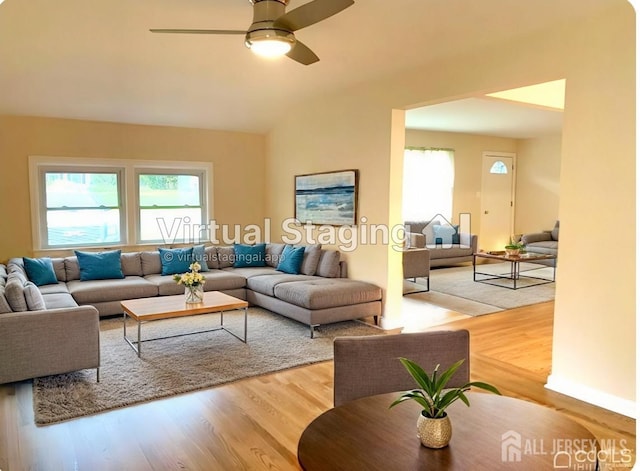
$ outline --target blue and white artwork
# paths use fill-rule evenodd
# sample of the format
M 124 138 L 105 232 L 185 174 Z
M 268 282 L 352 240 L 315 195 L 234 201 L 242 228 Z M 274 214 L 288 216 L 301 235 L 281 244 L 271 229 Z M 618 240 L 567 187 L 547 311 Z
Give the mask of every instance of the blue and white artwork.
M 343 171 L 295 176 L 295 217 L 302 223 L 308 223 L 323 225 L 352 225 L 356 223 L 357 189 L 357 170 L 347 170 Z

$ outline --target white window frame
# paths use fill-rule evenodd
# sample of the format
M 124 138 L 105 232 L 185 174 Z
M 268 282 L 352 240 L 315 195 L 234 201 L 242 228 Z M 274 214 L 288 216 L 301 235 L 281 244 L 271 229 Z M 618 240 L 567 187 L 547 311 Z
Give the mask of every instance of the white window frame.
M 139 213 L 137 175 L 139 170 L 171 174 L 202 175 L 201 182 L 202 221 L 206 224 L 213 219 L 213 164 L 209 162 L 185 161 L 177 159 L 173 161 L 110 159 L 39 156 L 29 156 L 29 178 L 31 201 L 32 238 L 34 251 L 55 251 L 91 247 L 114 248 L 128 246 L 148 245 L 148 243 L 140 243 L 138 217 Z M 120 243 L 92 245 L 86 244 L 74 246 L 46 246 L 46 206 L 44 180 L 40 178 L 46 171 L 69 172 L 102 172 L 115 170 L 121 172 L 121 180 L 119 184 L 122 192 L 119 196 L 121 201 L 121 232 L 124 238 Z
M 141 208 L 140 199 L 139 176 L 146 174 L 171 175 L 185 175 L 198 177 L 199 181 L 199 197 L 201 204 L 201 220 L 204 225 L 208 223 L 206 208 L 206 194 L 205 190 L 206 184 L 206 172 L 201 169 L 190 169 L 188 170 L 183 167 L 178 169 L 158 168 L 149 168 L 137 167 L 134 172 L 135 186 L 136 228 L 135 235 L 137 244 L 144 245 L 158 243 L 173 243 L 173 241 L 165 241 L 160 239 L 156 240 L 142 240 L 141 234 Z M 180 239 L 176 243 L 183 243 L 188 242 Z M 194 237 L 192 241 L 199 242 L 199 238 Z

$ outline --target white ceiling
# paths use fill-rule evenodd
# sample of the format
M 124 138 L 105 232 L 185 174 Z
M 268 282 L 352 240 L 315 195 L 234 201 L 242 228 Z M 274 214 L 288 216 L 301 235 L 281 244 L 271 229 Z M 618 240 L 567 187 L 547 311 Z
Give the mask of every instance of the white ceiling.
M 470 98 L 462 100 L 453 101 L 407 111 L 405 128 L 414 129 L 467 133 L 521 139 L 525 139 L 551 135 L 558 135 L 562 133 L 563 114 L 561 110 L 553 110 L 489 98 Z
M 618 0 L 356 0 L 356 4 L 328 20 L 296 32 L 296 36 L 319 55 L 321 62 L 307 67 L 285 58 L 270 61 L 255 56 L 244 47 L 242 36 L 159 35 L 148 32 L 149 28 L 247 29 L 252 19 L 252 8 L 247 0 L 5 0 L 0 9 L 0 114 L 28 115 L 259 132 L 267 132 L 287 107 L 314 95 L 400 72 L 446 55 L 456 54 L 565 21 L 593 15 Z M 288 10 L 304 4 L 307 0 L 291 0 Z M 483 116 L 499 114 L 496 107 Z

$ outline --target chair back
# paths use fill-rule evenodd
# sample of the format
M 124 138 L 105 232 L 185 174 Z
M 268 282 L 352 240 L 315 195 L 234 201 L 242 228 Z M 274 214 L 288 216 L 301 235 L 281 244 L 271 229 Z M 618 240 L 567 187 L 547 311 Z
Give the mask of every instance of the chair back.
M 435 331 L 374 336 L 350 337 L 339 337 L 334 340 L 334 407 L 362 397 L 397 391 L 416 389 L 417 385 L 398 358 L 405 357 L 417 363 L 429 374 L 439 363 L 442 372 L 461 359 L 465 361 L 451 379 L 448 386 L 457 387 L 469 382 L 470 373 L 469 356 L 469 332 L 465 330 Z

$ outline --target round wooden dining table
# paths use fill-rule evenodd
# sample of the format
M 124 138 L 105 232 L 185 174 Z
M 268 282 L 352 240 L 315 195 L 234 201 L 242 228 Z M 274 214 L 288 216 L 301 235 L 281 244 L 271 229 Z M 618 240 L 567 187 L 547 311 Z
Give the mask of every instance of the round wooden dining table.
M 401 471 L 424 470 L 544 470 L 563 469 L 596 470 L 599 451 L 599 445 L 591 431 L 557 411 L 523 400 L 490 394 L 469 392 L 467 396 L 470 402 L 470 408 L 459 400 L 447 409 L 452 424 L 453 434 L 448 446 L 441 449 L 429 449 L 420 444 L 416 427 L 420 406 L 412 400 L 389 409 L 390 405 L 401 393 L 384 394 L 362 398 L 328 410 L 309 424 L 301 436 L 298 446 L 298 461 L 305 471 L 368 470 Z

